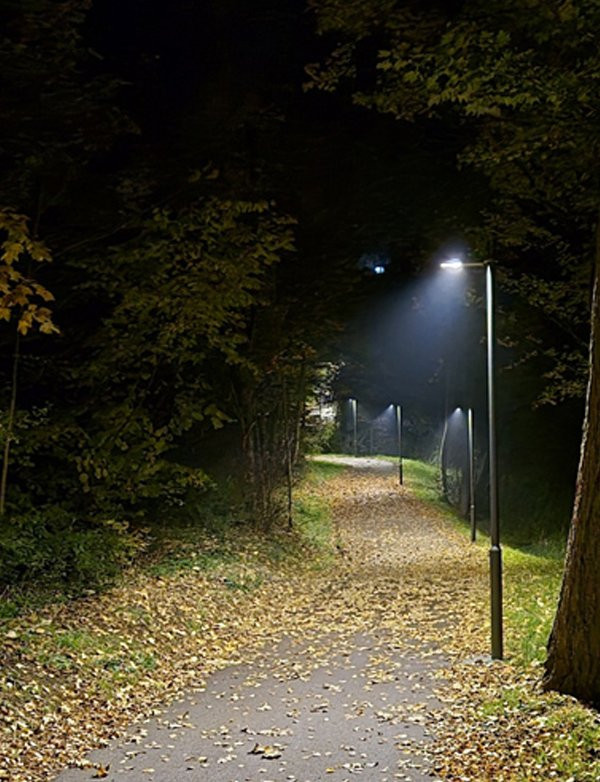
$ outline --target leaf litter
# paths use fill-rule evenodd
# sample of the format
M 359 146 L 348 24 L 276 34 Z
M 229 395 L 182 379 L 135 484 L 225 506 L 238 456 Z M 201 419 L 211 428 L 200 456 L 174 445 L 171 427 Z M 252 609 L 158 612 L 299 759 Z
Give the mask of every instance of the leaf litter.
M 133 571 L 128 582 L 101 595 L 45 608 L 5 624 L 1 656 L 0 703 L 0 742 L 3 748 L 0 778 L 20 782 L 50 781 L 64 765 L 89 765 L 84 753 L 124 733 L 127 726 L 155 715 L 187 689 L 201 691 L 209 674 L 240 662 L 256 666 L 245 685 L 250 686 L 268 676 L 306 678 L 335 654 L 352 654 L 343 644 L 374 628 L 423 659 L 444 657 L 436 694 L 444 708 L 430 710 L 426 701 L 387 705 L 376 714 L 382 722 L 402 720 L 426 727 L 434 740 L 425 743 L 397 734 L 398 766 L 410 770 L 412 756 L 420 755 L 436 777 L 453 782 L 564 779 L 564 758 L 557 749 L 562 719 L 597 721 L 597 715 L 565 697 L 540 693 L 538 668 L 489 661 L 482 653 L 489 644 L 487 548 L 471 545 L 442 512 L 414 498 L 406 488 L 398 488 L 393 473 L 350 470 L 311 490 L 331 505 L 340 554 L 333 558 L 308 549 L 275 563 L 260 554 L 261 540 L 250 532 L 237 538 L 234 556 L 254 589 L 231 589 L 222 573 L 195 568 L 159 575 Z M 380 648 L 369 659 L 366 679 L 373 685 L 401 675 L 396 662 Z M 260 650 L 289 639 L 302 643 L 304 655 L 281 655 L 269 672 L 259 670 Z M 581 762 L 577 782 L 600 779 L 592 753 L 585 764 L 586 746 L 572 749 Z M 284 745 L 256 743 L 252 753 L 272 762 L 285 752 Z M 351 775 L 368 767 L 358 758 L 342 766 Z M 312 708 L 322 711 L 336 692 L 330 687 Z M 95 779 L 108 775 L 107 767 L 90 768 Z M 336 769 L 324 758 L 323 772 L 331 774 Z M 417 695 L 421 684 L 416 670 L 412 684 Z M 355 703 L 356 714 L 372 704 Z M 203 767 L 209 760 L 201 756 L 193 762 Z M 268 712 L 268 702 L 257 708 Z

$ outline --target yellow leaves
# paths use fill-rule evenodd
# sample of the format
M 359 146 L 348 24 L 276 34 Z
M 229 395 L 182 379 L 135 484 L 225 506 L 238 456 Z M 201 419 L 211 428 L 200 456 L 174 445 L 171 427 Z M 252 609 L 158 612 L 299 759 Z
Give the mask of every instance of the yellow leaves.
M 33 322 L 33 315 L 31 311 L 28 311 L 23 314 L 18 323 L 18 332 L 23 335 L 27 334 Z
M 263 746 L 258 743 L 257 742 L 248 754 L 259 755 L 264 759 L 271 760 L 280 758 L 282 754 L 280 745 L 267 745 Z
M 41 333 L 45 334 L 60 333 L 60 330 L 51 322 L 47 321 L 40 324 L 39 329 Z
M 0 231 L 4 231 L 6 237 L 0 246 L 0 292 L 3 296 L 0 300 L 0 320 L 10 321 L 13 311 L 18 312 L 17 331 L 24 337 L 36 324 L 42 334 L 58 333 L 58 328 L 53 324 L 50 309 L 38 304 L 36 298 L 45 303 L 55 300 L 53 294 L 42 285 L 28 277 L 18 266 L 24 263 L 28 264 L 32 260 L 38 262 L 50 262 L 51 255 L 47 247 L 41 242 L 31 238 L 26 218 L 8 209 L 0 209 Z
M 54 295 L 40 284 L 33 282 L 32 286 L 36 294 L 46 302 L 54 301 Z
M 12 264 L 20 256 L 24 249 L 21 243 L 14 241 L 5 241 L 2 246 L 2 261 L 8 265 Z
M 44 243 L 31 237 L 27 223 L 27 218 L 8 209 L 0 209 L 0 230 L 4 231 L 7 237 L 1 245 L 2 251 L 0 257 L 0 261 L 9 267 L 22 256 L 27 256 L 37 262 L 47 262 L 51 261 L 51 255 Z
M 38 262 L 50 262 L 52 259 L 50 252 L 46 246 L 42 243 L 37 241 L 31 243 L 28 248 L 29 249 L 29 253 L 33 259 Z
M 22 335 L 26 335 L 36 322 L 41 333 L 48 334 L 55 333 L 59 333 L 59 329 L 52 322 L 50 310 L 44 307 L 39 307 L 35 304 L 29 303 L 26 311 L 22 313 L 19 319 L 17 327 L 18 332 Z M 11 316 L 9 310 L 9 316 L 6 320 Z M 28 302 L 27 298 L 24 302 Z

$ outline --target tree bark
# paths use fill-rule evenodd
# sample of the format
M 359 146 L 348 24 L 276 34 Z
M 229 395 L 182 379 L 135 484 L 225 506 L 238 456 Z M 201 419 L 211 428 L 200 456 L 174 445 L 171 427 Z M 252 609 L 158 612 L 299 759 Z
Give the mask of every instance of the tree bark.
M 577 697 L 596 704 L 600 703 L 600 489 L 600 344 L 600 220 L 598 221 L 595 278 L 592 302 L 589 373 L 585 417 L 573 515 L 569 535 L 563 580 L 557 612 L 548 645 L 548 654 L 545 666 L 544 687 Z

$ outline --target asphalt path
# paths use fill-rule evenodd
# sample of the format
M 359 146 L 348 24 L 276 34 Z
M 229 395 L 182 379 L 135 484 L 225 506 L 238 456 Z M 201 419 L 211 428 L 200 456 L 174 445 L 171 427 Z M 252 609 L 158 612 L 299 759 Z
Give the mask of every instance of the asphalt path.
M 422 759 L 413 755 L 414 742 L 430 742 L 428 723 L 439 704 L 433 693 L 434 673 L 444 662 L 438 655 L 422 656 L 422 649 L 399 648 L 389 639 L 373 635 L 340 640 L 340 651 L 331 653 L 338 640 L 333 636 L 322 639 L 323 647 L 285 645 L 264 654 L 258 679 L 250 666 L 234 666 L 211 677 L 204 692 L 195 693 L 173 704 L 162 714 L 134 728 L 126 738 L 90 755 L 88 768 L 64 770 L 56 782 L 80 782 L 96 778 L 141 782 L 173 782 L 180 780 L 222 782 L 315 782 L 322 779 L 337 782 L 358 778 L 380 782 L 433 779 Z M 373 673 L 374 667 L 383 665 L 389 674 L 385 678 Z M 326 664 L 313 667 L 314 657 L 328 658 Z M 274 671 L 262 677 L 269 663 Z
M 353 635 L 338 634 L 328 626 L 320 637 L 305 639 L 292 636 L 265 650 L 252 665 L 233 665 L 210 676 L 203 690 L 186 695 L 145 722 L 132 726 L 125 736 L 102 749 L 92 752 L 78 768 L 65 769 L 54 782 L 85 782 L 96 779 L 130 782 L 223 782 L 349 782 L 359 778 L 373 782 L 436 780 L 426 753 L 435 729 L 435 714 L 442 707 L 435 694 L 447 662 L 438 650 L 410 637 L 397 638 L 388 630 L 373 626 Z M 352 459 L 348 462 L 364 471 L 379 473 L 396 469 L 394 464 L 368 459 Z

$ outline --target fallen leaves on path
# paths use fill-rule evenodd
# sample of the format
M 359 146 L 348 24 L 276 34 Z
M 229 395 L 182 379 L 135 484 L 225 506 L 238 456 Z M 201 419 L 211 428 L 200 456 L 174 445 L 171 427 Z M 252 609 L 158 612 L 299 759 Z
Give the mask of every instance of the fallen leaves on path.
M 348 471 L 316 489 L 332 506 L 341 555 L 319 562 L 309 550 L 275 564 L 260 555 L 260 540 L 249 532 L 239 536 L 232 554 L 242 572 L 233 578 L 221 568 L 192 567 L 160 577 L 137 571 L 124 586 L 64 605 L 50 606 L 25 618 L 11 621 L 4 629 L 0 691 L 0 741 L 5 755 L 0 766 L 0 778 L 18 782 L 49 781 L 62 766 L 81 762 L 87 749 L 105 744 L 134 721 L 156 714 L 181 691 L 202 688 L 209 674 L 237 662 L 254 662 L 261 649 L 288 639 L 293 646 L 268 675 L 306 677 L 334 654 L 344 653 L 344 642 L 362 632 L 381 632 L 422 657 L 442 655 L 447 662 L 438 691 L 445 707 L 431 714 L 420 703 L 411 704 L 411 718 L 434 734 L 434 743 L 402 747 L 423 754 L 441 779 L 468 782 L 562 779 L 552 757 L 539 751 L 549 731 L 557 729 L 548 717 L 559 713 L 569 699 L 539 695 L 539 711 L 501 705 L 508 691 L 535 693 L 537 671 L 525 674 L 508 664 L 488 664 L 482 656 L 489 639 L 487 551 L 469 544 L 438 511 L 414 499 L 406 488 L 398 489 L 393 473 Z M 392 680 L 396 673 L 392 660 L 377 654 L 369 662 L 368 674 L 372 683 Z M 254 752 L 267 760 L 281 757 L 282 746 L 256 744 Z M 394 719 L 393 703 L 380 719 Z M 301 644 L 305 654 L 294 655 L 293 643 Z M 198 543 L 198 557 L 211 541 Z M 500 705 L 490 713 L 489 703 L 496 698 Z M 261 586 L 249 589 L 235 587 L 245 583 Z M 256 665 L 256 678 L 266 674 Z

